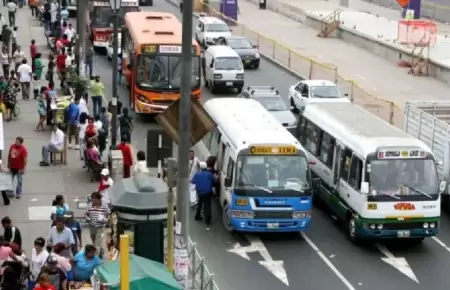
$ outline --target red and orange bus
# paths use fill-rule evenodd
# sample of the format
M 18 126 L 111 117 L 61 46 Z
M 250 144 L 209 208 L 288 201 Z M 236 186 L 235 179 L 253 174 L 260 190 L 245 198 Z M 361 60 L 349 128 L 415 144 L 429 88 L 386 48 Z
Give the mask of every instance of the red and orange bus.
M 173 14 L 161 12 L 130 12 L 125 15 L 125 27 L 122 32 L 121 50 L 123 57 L 122 67 L 130 88 L 130 105 L 135 112 L 144 114 L 159 113 L 164 110 L 163 108 L 180 98 L 182 65 L 181 64 L 182 24 Z M 191 82 L 192 94 L 198 99 L 201 95 L 201 53 L 199 44 L 192 39 L 192 73 Z
M 107 49 L 108 45 L 108 37 L 112 34 L 113 30 L 114 15 L 111 9 L 110 5 L 110 1 L 104 0 L 89 0 L 89 14 L 88 23 L 90 23 L 89 32 L 91 38 L 95 49 L 100 50 L 105 53 Z M 124 22 L 124 17 L 127 12 L 135 11 L 139 11 L 139 0 L 122 0 L 121 4 L 121 8 L 118 13 L 119 21 L 119 27 L 123 26 Z

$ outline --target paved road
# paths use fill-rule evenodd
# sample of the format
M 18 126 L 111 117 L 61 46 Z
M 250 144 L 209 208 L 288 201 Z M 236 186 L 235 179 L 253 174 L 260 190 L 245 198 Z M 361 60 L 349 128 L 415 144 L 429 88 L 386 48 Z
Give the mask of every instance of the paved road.
M 306 236 L 291 240 L 284 237 L 230 235 L 221 226 L 220 210 L 215 204 L 213 226 L 210 231 L 206 231 L 204 224 L 191 222 L 191 235 L 193 240 L 198 243 L 200 252 L 206 257 L 206 262 L 211 271 L 215 273 L 218 284 L 221 290 L 244 289 L 309 289 L 326 290 L 357 289 L 378 290 L 380 286 L 387 290 L 422 290 L 426 287 L 435 290 L 447 289 L 449 280 L 439 269 L 447 269 L 450 265 L 450 250 L 432 239 L 427 240 L 420 246 L 416 247 L 403 243 L 399 246 L 386 244 L 387 249 L 396 257 L 405 257 L 417 277 L 419 284 L 383 261 L 384 255 L 373 244 L 358 248 L 350 243 L 340 229 L 326 213 L 316 210 L 313 215 L 313 224 Z M 249 254 L 249 261 L 227 251 L 238 243 L 243 247 L 256 238 L 261 239 L 274 260 L 283 260 L 289 282 L 289 287 L 272 275 L 257 262 L 263 259 L 259 253 Z M 275 85 L 284 96 L 289 85 L 295 82 L 294 78 L 266 61 L 263 61 L 259 70 L 246 72 L 246 84 Z M 138 149 L 145 148 L 145 130 L 155 124 L 147 118 L 137 118 L 136 131 L 133 136 L 133 142 Z M 105 57 L 97 56 L 96 61 L 96 72 L 100 74 L 105 81 L 107 88 L 111 85 L 110 80 L 111 67 Z M 158 1 L 150 8 L 142 9 L 169 12 L 178 15 L 178 9 L 164 1 Z M 442 233 L 440 237 L 443 243 L 450 244 L 449 218 L 444 217 Z M 127 90 L 121 87 L 120 95 L 126 105 Z M 203 99 L 207 100 L 213 97 L 208 90 L 203 90 Z M 401 270 L 408 271 L 404 266 Z

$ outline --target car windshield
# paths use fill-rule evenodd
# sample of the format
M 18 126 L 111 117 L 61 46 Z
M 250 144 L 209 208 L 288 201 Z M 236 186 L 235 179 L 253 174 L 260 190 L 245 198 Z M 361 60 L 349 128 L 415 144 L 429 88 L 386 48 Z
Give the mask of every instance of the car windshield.
M 435 161 L 430 159 L 405 159 L 399 160 L 391 159 L 389 160 L 374 160 L 370 162 L 370 170 L 369 174 L 370 178 L 370 194 L 373 196 L 381 195 L 400 196 L 415 196 L 420 195 L 427 196 L 439 194 L 438 178 Z
M 181 55 L 179 54 L 169 55 L 171 56 L 155 54 L 144 54 L 139 57 L 138 61 L 136 81 L 139 87 L 144 90 L 179 90 L 181 85 L 181 74 L 182 70 L 181 61 Z M 193 56 L 192 65 L 191 86 L 194 88 L 200 86 L 200 67 L 199 62 L 200 60 L 198 56 Z
M 218 70 L 238 70 L 242 69 L 242 63 L 239 57 L 217 57 L 215 61 L 215 69 Z
M 338 87 L 333 85 L 334 86 L 310 86 L 310 94 L 312 98 L 341 98 L 345 97 L 339 89 Z
M 260 103 L 266 110 L 271 111 L 284 111 L 288 110 L 287 106 L 279 96 L 275 96 L 277 97 L 254 97 L 254 99 Z
M 113 27 L 114 19 L 114 14 L 110 7 L 109 6 L 107 7 L 94 7 L 92 17 L 92 26 L 100 28 Z M 138 9 L 135 7 L 123 7 L 118 11 L 119 21 L 119 26 L 121 26 L 125 24 L 124 19 L 124 17 L 127 12 L 135 11 Z
M 243 38 L 230 38 L 226 40 L 228 45 L 229 46 L 234 49 L 251 49 L 253 48 L 249 41 L 247 39 Z
M 239 156 L 237 161 L 236 180 L 236 188 L 249 190 L 254 189 L 258 189 L 270 192 L 275 191 L 291 190 L 299 192 L 300 195 L 310 188 L 310 179 L 307 160 L 305 156 L 267 155 L 263 156 L 253 155 L 251 156 Z
M 210 24 L 206 24 L 205 29 L 205 31 L 210 32 L 229 32 L 229 28 L 226 24 L 222 23 L 212 23 Z

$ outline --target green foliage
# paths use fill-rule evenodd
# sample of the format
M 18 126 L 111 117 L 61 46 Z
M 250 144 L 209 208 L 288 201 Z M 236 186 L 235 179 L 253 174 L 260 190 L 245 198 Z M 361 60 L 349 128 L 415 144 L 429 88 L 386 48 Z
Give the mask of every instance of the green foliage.
M 76 71 L 74 70 L 69 73 L 68 80 L 70 82 L 75 94 L 78 95 L 82 95 L 87 92 L 89 85 L 90 80 L 87 78 L 81 75 L 77 75 Z

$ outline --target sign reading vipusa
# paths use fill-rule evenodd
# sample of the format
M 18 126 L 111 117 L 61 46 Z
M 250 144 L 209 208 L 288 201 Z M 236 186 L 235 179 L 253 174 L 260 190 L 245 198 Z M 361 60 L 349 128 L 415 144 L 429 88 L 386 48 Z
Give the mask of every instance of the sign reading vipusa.
M 415 205 L 411 203 L 406 203 L 407 202 L 403 203 L 396 203 L 394 206 L 395 210 L 400 211 L 411 211 L 416 210 Z

